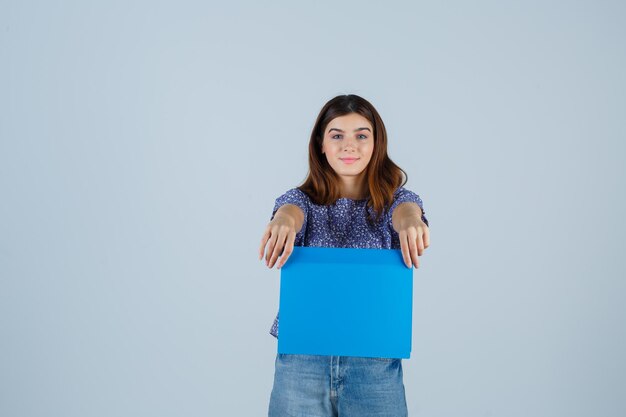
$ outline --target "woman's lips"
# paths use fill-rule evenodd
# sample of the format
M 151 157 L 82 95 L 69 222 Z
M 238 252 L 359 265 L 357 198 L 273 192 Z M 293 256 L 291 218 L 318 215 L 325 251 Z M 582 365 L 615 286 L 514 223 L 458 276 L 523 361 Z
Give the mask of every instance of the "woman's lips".
M 343 162 L 347 164 L 351 164 L 357 161 L 359 159 L 357 158 L 340 158 Z

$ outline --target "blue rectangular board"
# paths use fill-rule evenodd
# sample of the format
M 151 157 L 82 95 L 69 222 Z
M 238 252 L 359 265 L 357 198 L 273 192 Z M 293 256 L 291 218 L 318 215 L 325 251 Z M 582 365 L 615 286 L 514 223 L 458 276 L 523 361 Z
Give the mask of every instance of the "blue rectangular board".
M 412 322 L 413 270 L 405 266 L 400 250 L 308 247 L 295 246 L 287 262 L 281 269 L 280 288 L 278 353 L 396 358 L 409 358 L 411 350 Z

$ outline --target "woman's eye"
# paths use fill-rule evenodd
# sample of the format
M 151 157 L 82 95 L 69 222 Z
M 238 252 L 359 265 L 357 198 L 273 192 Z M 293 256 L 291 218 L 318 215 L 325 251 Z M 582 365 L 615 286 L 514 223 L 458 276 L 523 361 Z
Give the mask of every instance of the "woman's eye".
M 367 139 L 367 135 L 363 134 L 361 134 L 357 136 L 359 137 L 357 138 L 362 139 Z M 333 139 L 339 139 L 343 136 L 339 134 L 338 134 L 331 137 Z

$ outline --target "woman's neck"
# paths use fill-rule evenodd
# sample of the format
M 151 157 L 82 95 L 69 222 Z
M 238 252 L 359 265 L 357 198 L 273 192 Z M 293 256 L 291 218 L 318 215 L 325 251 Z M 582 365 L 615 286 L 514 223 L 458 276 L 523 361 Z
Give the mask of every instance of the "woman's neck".
M 366 198 L 367 192 L 367 185 L 363 177 L 359 176 L 360 177 L 343 177 L 341 185 L 341 198 L 346 198 L 356 200 L 358 200 Z

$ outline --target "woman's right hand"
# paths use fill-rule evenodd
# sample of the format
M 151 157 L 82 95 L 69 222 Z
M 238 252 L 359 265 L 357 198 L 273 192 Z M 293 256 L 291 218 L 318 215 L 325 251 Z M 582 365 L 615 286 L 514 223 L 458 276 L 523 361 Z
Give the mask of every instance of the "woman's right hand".
M 270 269 L 275 265 L 282 252 L 282 256 L 276 265 L 279 270 L 286 262 L 293 250 L 296 233 L 296 229 L 295 220 L 289 215 L 278 212 L 267 226 L 264 233 L 259 250 L 259 261 L 262 258 L 267 245 L 266 257 L 266 264 Z

